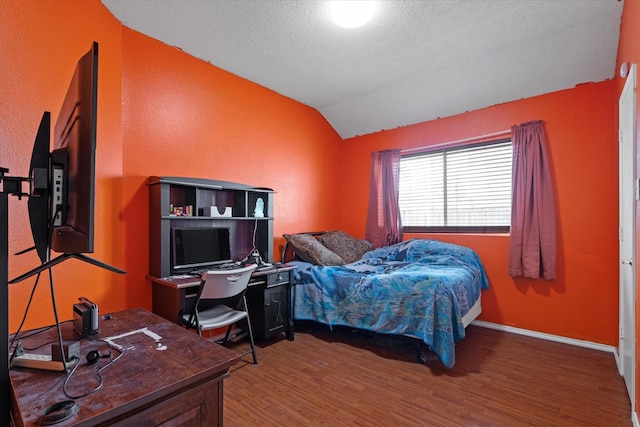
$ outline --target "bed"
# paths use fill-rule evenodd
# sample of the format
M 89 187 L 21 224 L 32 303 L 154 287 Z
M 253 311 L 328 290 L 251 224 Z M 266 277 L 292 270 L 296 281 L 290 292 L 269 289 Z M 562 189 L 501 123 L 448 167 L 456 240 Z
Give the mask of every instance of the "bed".
M 418 339 L 439 357 L 445 367 L 450 368 L 455 365 L 455 343 L 465 337 L 465 327 L 481 313 L 481 291 L 490 287 L 479 256 L 470 248 L 429 239 L 412 239 L 387 247 L 372 249 L 368 242 L 356 239 L 341 231 L 318 233 L 301 233 L 294 235 L 285 235 L 287 242 L 283 251 L 283 260 L 296 265 L 292 290 L 292 311 L 294 321 L 309 320 L 332 326 L 345 326 L 385 334 L 403 335 Z

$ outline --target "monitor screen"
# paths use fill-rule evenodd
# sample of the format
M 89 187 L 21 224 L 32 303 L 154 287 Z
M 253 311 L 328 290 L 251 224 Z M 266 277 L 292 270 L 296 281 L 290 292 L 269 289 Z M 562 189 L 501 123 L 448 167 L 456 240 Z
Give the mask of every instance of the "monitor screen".
M 231 254 L 230 235 L 229 228 L 177 228 L 172 228 L 171 236 L 172 242 L 172 269 L 186 269 L 231 262 Z

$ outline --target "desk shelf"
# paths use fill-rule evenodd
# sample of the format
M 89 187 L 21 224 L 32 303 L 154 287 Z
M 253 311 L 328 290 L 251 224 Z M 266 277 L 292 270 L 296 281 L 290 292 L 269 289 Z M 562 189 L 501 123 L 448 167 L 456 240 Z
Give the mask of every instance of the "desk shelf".
M 274 260 L 273 243 L 273 190 L 266 188 L 249 186 L 244 184 L 215 180 L 192 178 L 150 176 L 147 182 L 149 190 L 149 272 L 151 276 L 164 277 L 181 273 L 173 268 L 171 256 L 171 229 L 175 227 L 220 227 L 229 228 L 233 261 L 242 260 L 250 254 L 253 248 L 254 242 L 263 259 L 270 262 Z M 228 216 L 217 214 L 218 210 L 211 207 L 229 208 Z M 255 216 L 257 205 L 262 205 L 262 216 Z M 182 211 L 182 215 L 171 214 Z

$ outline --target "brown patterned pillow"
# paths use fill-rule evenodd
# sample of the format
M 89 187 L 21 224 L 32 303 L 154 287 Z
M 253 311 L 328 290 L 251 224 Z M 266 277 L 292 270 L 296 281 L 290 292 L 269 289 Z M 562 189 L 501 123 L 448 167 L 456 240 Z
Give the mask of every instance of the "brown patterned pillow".
M 373 249 L 371 243 L 365 240 L 357 239 L 343 231 L 337 230 L 322 234 L 318 239 L 324 246 L 342 258 L 347 263 L 351 263 L 359 260 L 367 252 Z
M 287 234 L 283 235 L 288 242 L 290 244 L 294 247 L 296 254 L 299 258 L 312 264 L 329 266 L 344 265 L 345 261 L 339 256 L 321 244 L 316 238 L 309 234 L 295 234 L 291 235 Z

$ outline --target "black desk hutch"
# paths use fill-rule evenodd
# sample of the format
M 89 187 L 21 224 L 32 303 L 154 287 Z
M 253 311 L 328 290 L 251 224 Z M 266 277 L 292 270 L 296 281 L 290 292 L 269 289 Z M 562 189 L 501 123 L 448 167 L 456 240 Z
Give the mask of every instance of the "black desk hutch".
M 224 227 L 230 229 L 231 257 L 235 262 L 249 256 L 255 247 L 265 262 L 274 262 L 273 241 L 273 190 L 225 181 L 191 178 L 153 176 L 148 178 L 149 196 L 149 275 L 153 288 L 153 312 L 171 321 L 180 323 L 181 314 L 189 308 L 190 301 L 195 295 L 199 282 L 196 277 L 186 277 L 172 268 L 171 249 L 171 228 L 176 227 Z M 254 272 L 247 293 L 248 306 L 256 338 L 268 338 L 284 331 L 288 339 L 294 340 L 290 303 L 290 288 L 293 280 L 292 267 L 284 265 L 270 270 Z M 262 216 L 253 215 L 257 204 L 262 205 Z

